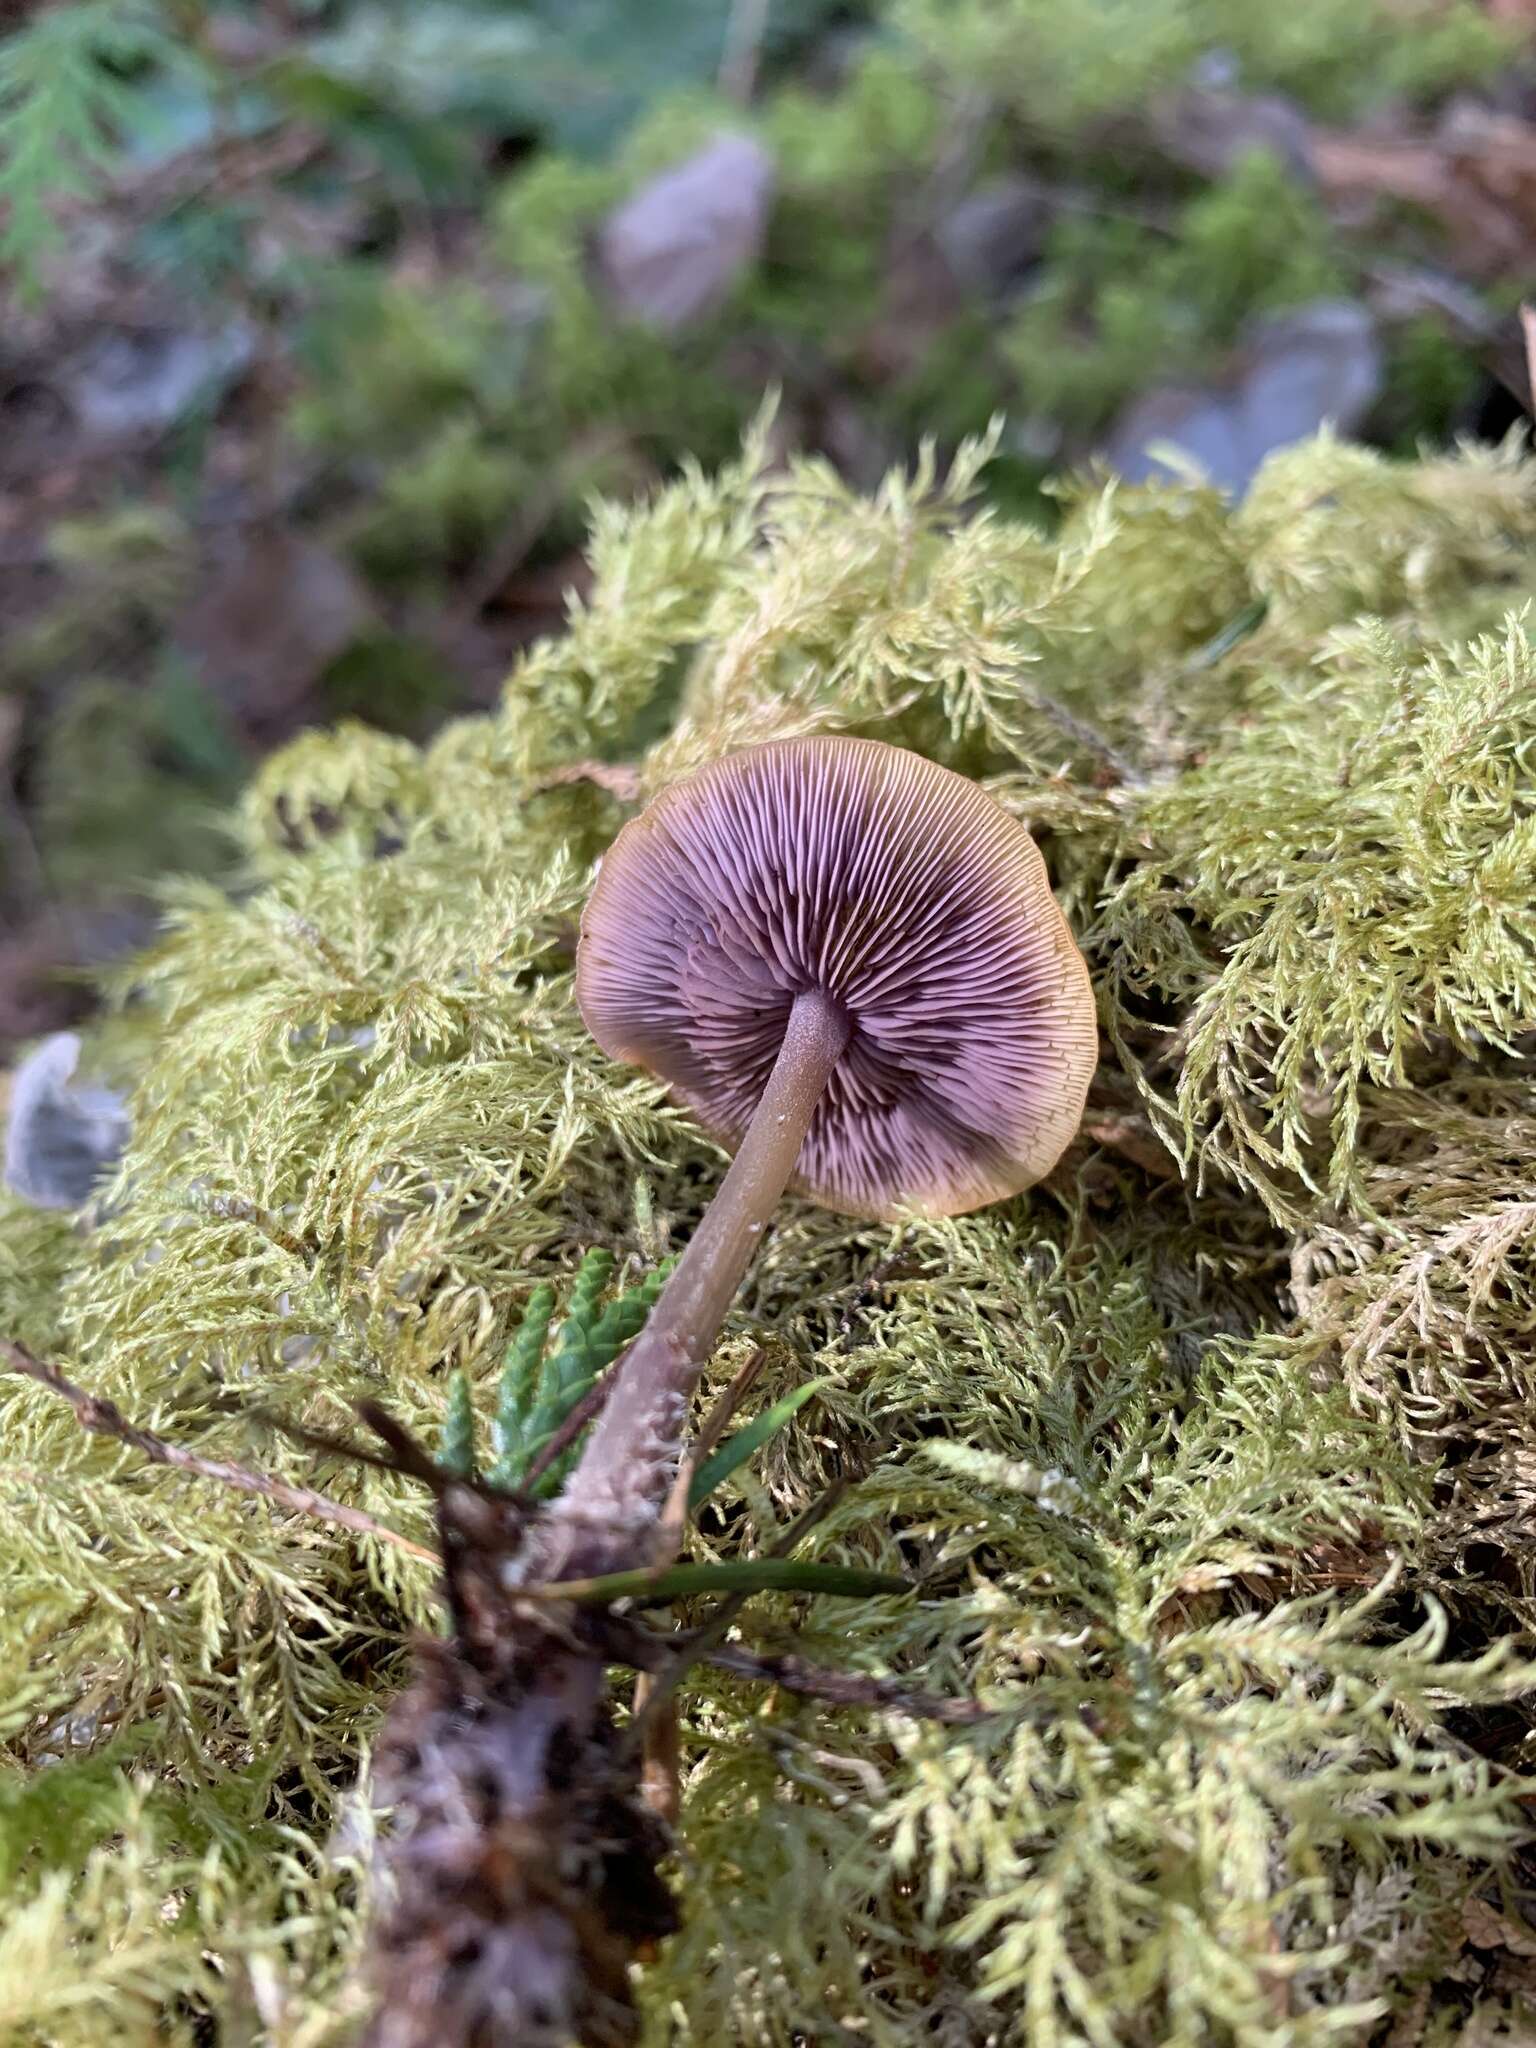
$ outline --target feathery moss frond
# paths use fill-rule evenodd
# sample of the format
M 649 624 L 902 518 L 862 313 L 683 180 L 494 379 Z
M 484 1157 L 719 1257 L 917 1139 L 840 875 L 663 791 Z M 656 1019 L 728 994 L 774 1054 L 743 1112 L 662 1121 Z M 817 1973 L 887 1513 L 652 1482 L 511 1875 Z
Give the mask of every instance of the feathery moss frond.
M 1099 931 L 1124 960 L 1126 994 L 1177 1005 L 1185 1039 L 1169 1135 L 1249 1183 L 1285 1220 L 1295 1220 L 1318 1191 L 1355 1208 L 1365 1197 L 1358 1144 L 1362 1087 L 1405 1087 L 1415 1061 L 1439 1049 L 1475 1060 L 1483 1048 L 1505 1048 L 1536 1016 L 1536 906 L 1529 883 L 1536 846 L 1536 669 L 1524 616 L 1448 657 L 1414 655 L 1378 627 L 1336 637 L 1319 651 L 1316 674 L 1286 689 L 1233 740 L 1137 808 L 1141 856 L 1110 899 Z

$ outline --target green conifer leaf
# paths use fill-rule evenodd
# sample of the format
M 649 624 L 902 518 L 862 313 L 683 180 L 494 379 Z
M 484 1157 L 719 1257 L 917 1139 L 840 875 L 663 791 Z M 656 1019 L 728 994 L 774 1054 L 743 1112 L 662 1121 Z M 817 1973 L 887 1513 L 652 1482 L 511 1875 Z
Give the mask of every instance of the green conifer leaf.
M 498 1387 L 498 1403 L 493 1429 L 494 1462 L 488 1475 L 492 1484 L 511 1490 L 516 1485 L 524 1463 L 523 1448 L 555 1302 L 554 1288 L 543 1283 L 531 1292 L 520 1324 L 508 1347 Z
M 467 1371 L 462 1367 L 454 1370 L 449 1378 L 438 1463 L 442 1468 L 458 1477 L 471 1478 L 475 1475 L 475 1420 L 472 1388 Z

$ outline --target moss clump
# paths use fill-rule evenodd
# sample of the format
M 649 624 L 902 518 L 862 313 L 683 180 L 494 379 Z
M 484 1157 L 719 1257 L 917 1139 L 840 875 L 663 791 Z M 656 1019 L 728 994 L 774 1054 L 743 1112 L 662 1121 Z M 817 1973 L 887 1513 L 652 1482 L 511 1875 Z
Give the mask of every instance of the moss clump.
M 1046 1188 L 976 1218 L 890 1231 L 788 1206 L 711 1374 L 766 1343 L 765 1404 L 809 1374 L 828 1384 L 704 1513 L 706 1555 L 760 1545 L 850 1463 L 867 1473 L 815 1533 L 821 1557 L 922 1572 L 924 1598 L 836 1609 L 777 1595 L 744 1624 L 765 1648 L 796 1627 L 811 1657 L 983 1694 L 997 1715 L 963 1732 L 756 1696 L 720 1674 L 690 1686 L 684 1732 L 687 1925 L 643 1987 L 655 2042 L 828 2039 L 1305 2047 L 1401 2023 L 1429 2041 L 1532 2024 L 1516 1956 L 1499 1966 L 1486 1927 L 1515 1927 L 1524 1824 L 1532 1404 L 1531 987 L 1536 701 L 1523 605 L 1536 561 L 1536 471 L 1510 451 L 1402 465 L 1325 441 L 1274 460 L 1238 510 L 1200 488 L 1077 489 L 1055 537 L 969 505 L 984 447 L 860 497 L 816 464 L 768 478 L 759 454 L 596 517 L 591 593 L 511 677 L 501 707 L 419 747 L 354 726 L 307 736 L 265 766 L 236 819 L 239 888 L 182 887 L 94 1055 L 134 1079 L 134 1140 L 106 1202 L 77 1222 L 9 1206 L 0 1225 L 0 1323 L 172 1437 L 312 1478 L 308 1455 L 252 1433 L 254 1405 L 332 1426 L 367 1391 L 437 1442 L 451 1373 L 487 1417 L 507 1345 L 597 1247 L 625 1287 L 687 1238 L 720 1162 L 654 1087 L 601 1058 L 571 1004 L 572 931 L 591 867 L 624 811 L 581 761 L 637 759 L 643 790 L 743 742 L 795 731 L 876 729 L 983 779 L 1037 831 L 1092 961 L 1109 1044 L 1083 1140 Z M 365 1822 L 348 1791 L 431 1589 L 412 1558 L 142 1464 L 23 1383 L 8 1395 L 1 1547 L 9 1689 L 0 1836 L 12 1896 L 0 1954 L 0 2014 L 17 2041 L 343 2041 Z M 384 1473 L 326 1468 L 329 1490 L 423 1537 L 423 1504 Z
M 1472 0 L 1452 0 L 1444 7 L 1413 0 L 1395 12 L 1381 0 L 1300 0 L 1282 14 L 1243 9 L 1226 0 L 1094 0 L 1070 13 L 1040 0 L 895 0 L 894 19 L 949 77 L 995 96 L 1015 117 L 1041 124 L 1049 132 L 1141 106 L 1216 51 L 1245 89 L 1283 91 L 1324 119 L 1368 114 L 1391 102 L 1486 79 L 1508 58 L 1509 34 Z

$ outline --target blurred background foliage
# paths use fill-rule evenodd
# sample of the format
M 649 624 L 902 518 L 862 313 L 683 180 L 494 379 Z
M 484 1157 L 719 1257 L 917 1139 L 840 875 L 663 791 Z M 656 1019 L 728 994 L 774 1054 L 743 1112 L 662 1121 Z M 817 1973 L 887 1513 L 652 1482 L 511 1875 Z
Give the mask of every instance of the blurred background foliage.
M 1494 439 L 1519 416 L 1525 385 L 1514 314 L 1536 226 L 1536 19 L 1524 0 L 982 0 L 426 0 L 71 0 L 16 11 L 0 52 L 0 611 L 0 1045 L 68 1016 L 71 981 L 144 932 L 143 885 L 166 868 L 219 869 L 218 809 L 271 747 L 305 725 L 351 716 L 417 738 L 457 708 L 491 702 L 517 649 L 555 624 L 584 574 L 577 547 L 591 494 L 632 495 L 687 458 L 725 460 L 767 385 L 783 392 L 774 433 L 867 487 L 926 434 L 950 444 L 1002 412 L 1008 423 L 984 487 L 1005 510 L 1057 521 L 1051 478 L 1103 462 L 1134 478 L 1186 460 L 1239 496 L 1265 453 L 1328 420 L 1397 454 L 1466 433 Z

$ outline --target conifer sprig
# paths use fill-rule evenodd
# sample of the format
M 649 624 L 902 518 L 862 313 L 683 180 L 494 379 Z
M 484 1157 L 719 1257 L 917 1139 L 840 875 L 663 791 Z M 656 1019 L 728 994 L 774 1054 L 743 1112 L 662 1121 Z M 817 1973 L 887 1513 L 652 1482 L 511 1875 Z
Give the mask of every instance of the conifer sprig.
M 580 1446 L 580 1436 L 551 1459 L 541 1458 L 608 1368 L 639 1332 L 674 1262 L 666 1260 L 645 1278 L 603 1301 L 615 1264 L 612 1252 L 599 1246 L 586 1252 L 573 1280 L 565 1316 L 551 1336 L 556 1293 L 547 1283 L 533 1289 L 520 1322 L 506 1348 L 496 1388 L 491 1458 L 484 1475 L 489 1484 L 508 1492 L 519 1491 L 532 1474 L 531 1498 L 544 1501 L 557 1493 L 568 1476 Z M 438 1463 L 461 1477 L 477 1474 L 473 1389 L 467 1370 L 459 1367 L 449 1378 Z
M 105 177 L 116 154 L 121 130 L 134 112 L 137 89 L 132 77 L 160 67 L 186 70 L 196 62 L 190 50 L 168 32 L 147 0 L 69 0 L 69 4 L 37 8 L 23 27 L 8 33 L 0 49 L 0 263 L 12 269 L 26 289 L 35 289 L 37 265 L 58 239 L 58 202 L 84 197 Z

